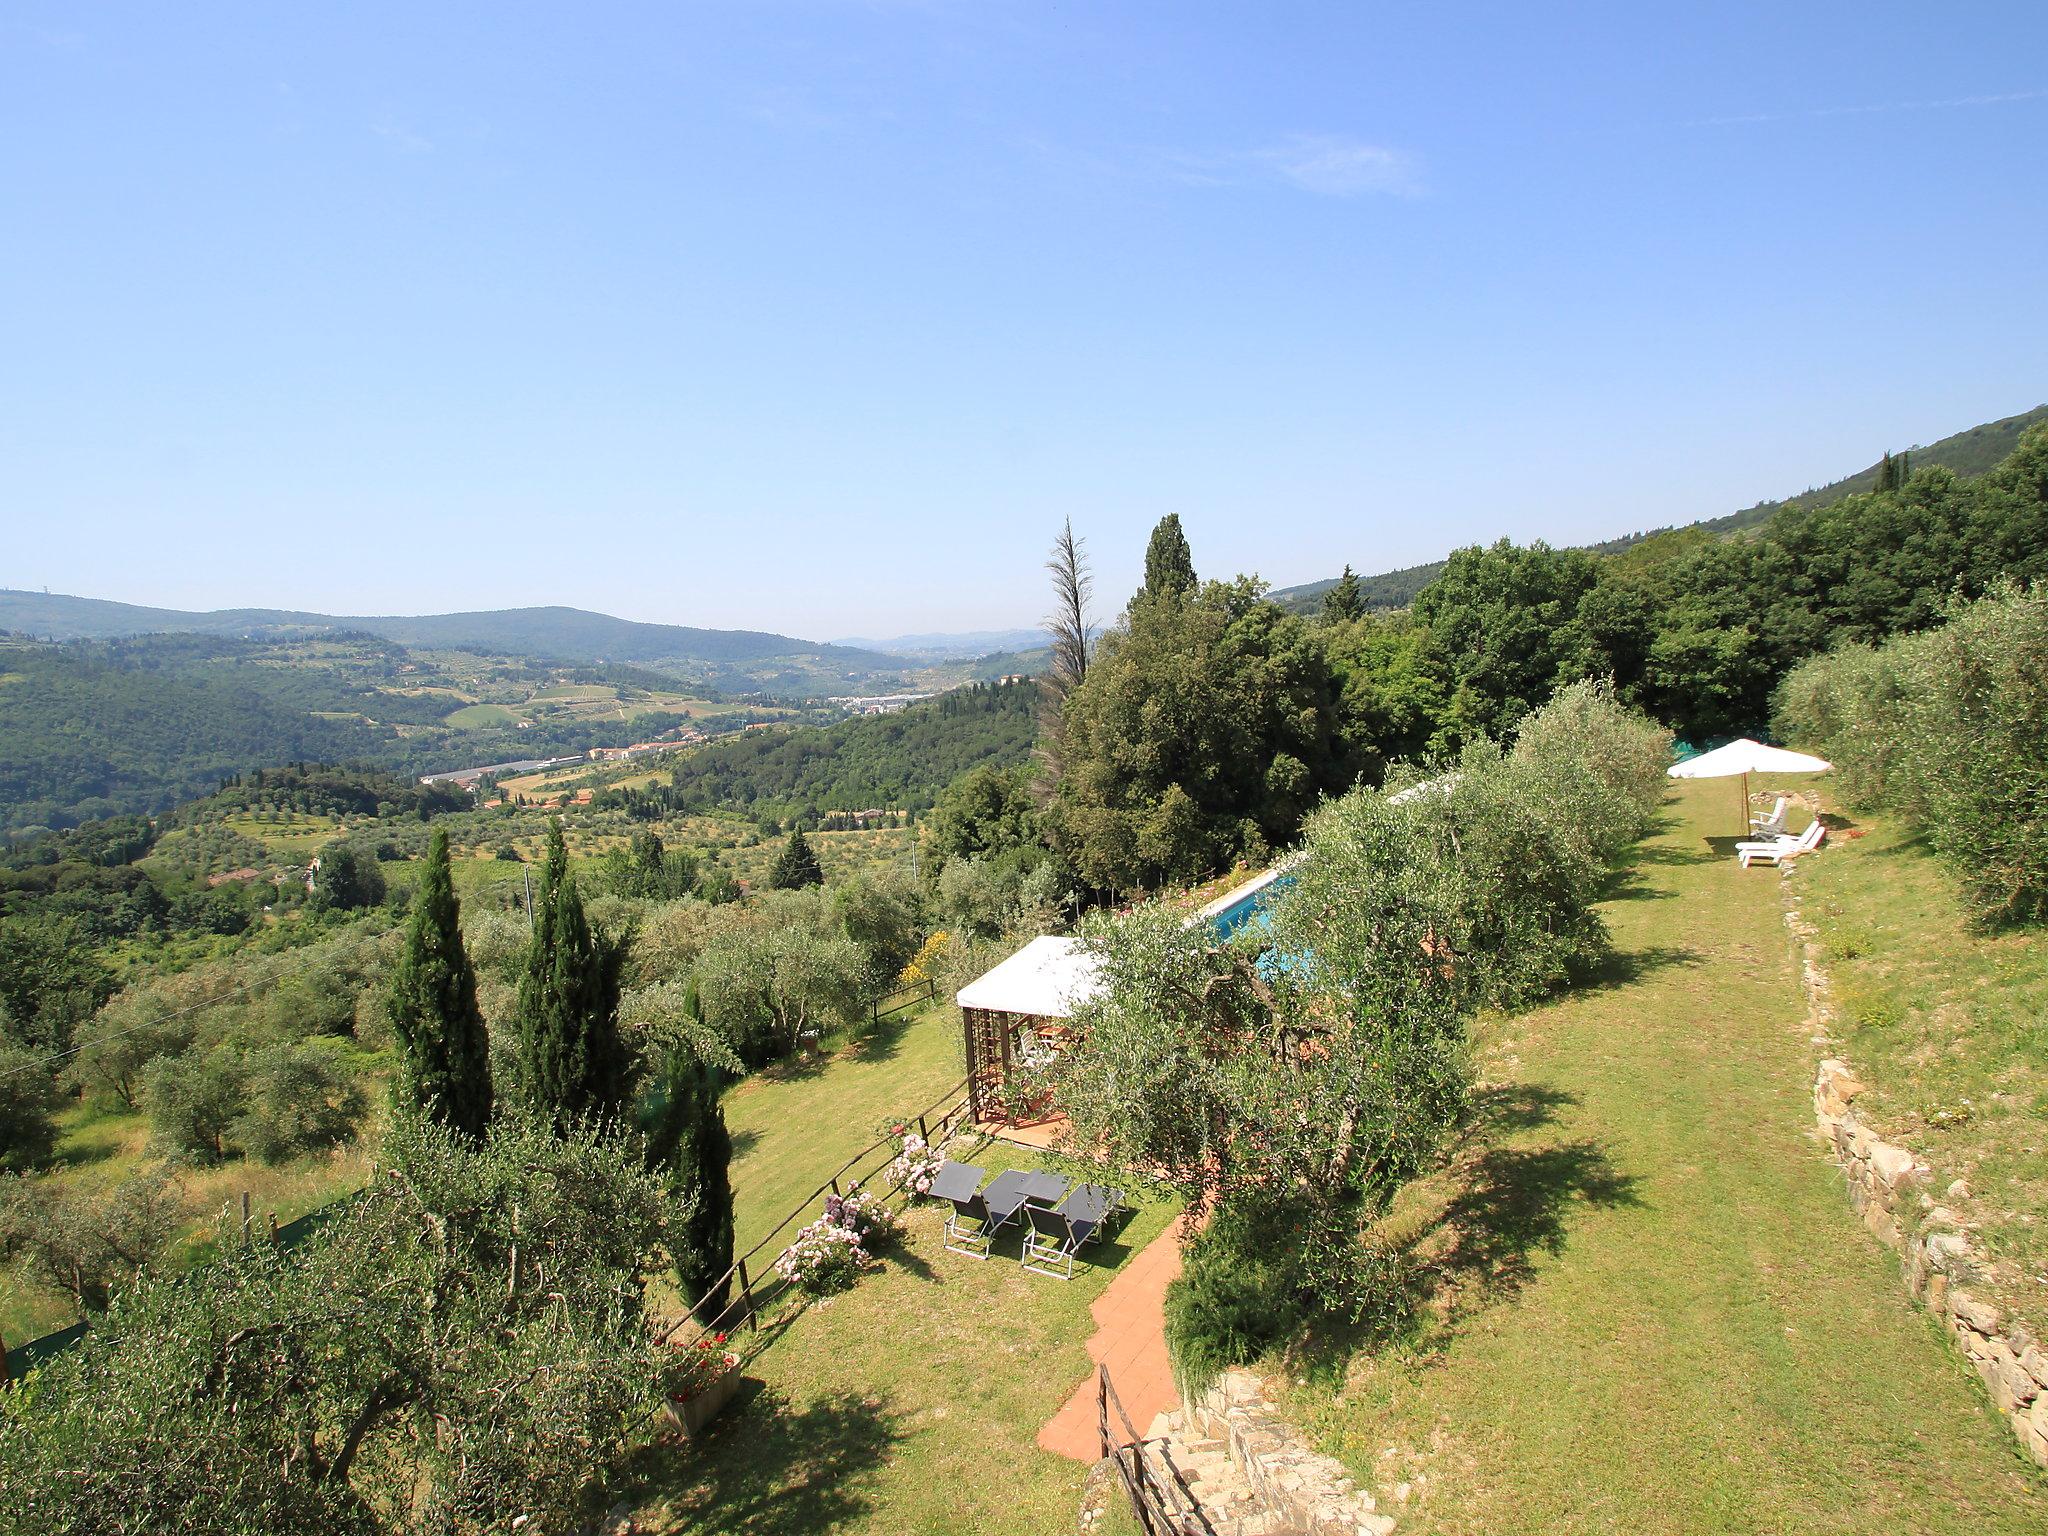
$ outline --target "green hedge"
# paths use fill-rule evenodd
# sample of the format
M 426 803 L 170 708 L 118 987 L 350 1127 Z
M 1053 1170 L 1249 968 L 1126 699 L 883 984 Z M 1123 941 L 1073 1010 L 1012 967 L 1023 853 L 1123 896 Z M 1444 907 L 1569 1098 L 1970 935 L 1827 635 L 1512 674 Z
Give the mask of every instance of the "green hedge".
M 1975 919 L 1987 926 L 2048 919 L 2048 587 L 2010 587 L 1955 609 L 1946 625 L 1876 647 L 1846 647 L 1803 664 L 1790 675 L 1776 697 L 1776 726 L 1782 737 L 1809 745 L 1836 763 L 1844 802 L 1853 810 L 1891 812 L 1914 826 L 1949 864 Z

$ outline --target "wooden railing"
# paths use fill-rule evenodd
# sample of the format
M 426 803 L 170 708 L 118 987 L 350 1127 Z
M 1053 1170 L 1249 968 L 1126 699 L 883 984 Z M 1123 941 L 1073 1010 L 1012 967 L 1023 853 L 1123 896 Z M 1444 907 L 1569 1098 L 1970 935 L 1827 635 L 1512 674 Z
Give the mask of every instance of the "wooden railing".
M 818 1203 L 828 1194 L 841 1195 L 855 1187 L 869 1188 L 869 1181 L 884 1172 L 897 1156 L 897 1137 L 886 1134 L 853 1155 L 785 1215 L 770 1232 L 742 1254 L 660 1337 L 673 1344 L 680 1337 L 687 1343 L 744 1326 L 757 1332 L 761 1315 L 784 1295 L 790 1286 L 771 1266 L 789 1244 L 780 1240 L 793 1225 L 806 1224 L 818 1214 Z M 967 1082 L 963 1079 L 932 1105 L 899 1123 L 915 1129 L 928 1145 L 936 1147 L 968 1120 Z M 906 1204 L 909 1196 L 897 1183 L 879 1191 L 885 1203 Z M 723 1290 L 728 1298 L 707 1322 L 702 1309 Z M 684 1333 L 694 1322 L 698 1329 L 693 1339 Z M 774 1249 L 766 1265 L 758 1263 L 761 1255 Z
M 1217 1536 L 1213 1527 L 1163 1445 L 1148 1445 L 1131 1423 L 1112 1382 L 1106 1363 L 1097 1363 L 1099 1456 L 1112 1459 L 1140 1526 L 1150 1536 Z

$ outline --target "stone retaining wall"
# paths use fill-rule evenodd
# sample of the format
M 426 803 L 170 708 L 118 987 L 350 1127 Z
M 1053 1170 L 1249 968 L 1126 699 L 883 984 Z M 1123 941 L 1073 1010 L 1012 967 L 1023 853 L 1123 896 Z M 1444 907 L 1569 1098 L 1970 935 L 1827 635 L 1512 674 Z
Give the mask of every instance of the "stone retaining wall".
M 1339 1461 L 1315 1451 L 1279 1414 L 1261 1379 L 1252 1372 L 1232 1369 L 1200 1393 L 1186 1396 L 1181 1411 L 1165 1416 L 1169 1443 L 1175 1446 L 1177 1464 L 1200 1466 L 1204 1458 L 1226 1458 L 1246 1496 L 1232 1510 L 1211 1513 L 1216 1526 L 1313 1536 L 1388 1536 L 1396 1521 L 1378 1511 L 1374 1495 L 1360 1488 Z M 1193 1484 L 1208 1511 L 1207 1478 Z
M 1933 1196 L 1930 1168 L 1904 1146 L 1887 1140 L 1859 1115 L 1853 1104 L 1864 1088 L 1845 1059 L 1830 1056 L 1820 1062 L 1812 1093 L 1817 1125 L 1843 1173 L 1849 1199 L 1869 1230 L 1900 1255 L 1903 1285 L 1940 1321 L 1979 1375 L 2018 1441 L 2039 1465 L 2048 1468 L 2048 1354 L 2023 1324 L 1968 1289 L 1976 1269 L 1968 1226 Z M 1794 904 L 1786 920 L 1803 952 L 1802 970 L 1817 1039 L 1824 1039 L 1831 1016 L 1817 938 Z

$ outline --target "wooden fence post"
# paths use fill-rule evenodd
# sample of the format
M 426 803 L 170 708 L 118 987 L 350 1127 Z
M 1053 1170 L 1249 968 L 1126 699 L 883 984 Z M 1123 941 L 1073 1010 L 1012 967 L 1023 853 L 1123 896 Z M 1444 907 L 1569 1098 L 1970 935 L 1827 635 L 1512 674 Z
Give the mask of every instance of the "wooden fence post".
M 750 1281 L 745 1261 L 743 1257 L 737 1263 L 736 1267 L 750 1332 L 758 1330 L 756 1311 L 751 1293 Z
M 241 1228 L 244 1245 L 248 1245 L 252 1220 L 250 1192 L 245 1189 L 240 1195 L 241 1217 Z

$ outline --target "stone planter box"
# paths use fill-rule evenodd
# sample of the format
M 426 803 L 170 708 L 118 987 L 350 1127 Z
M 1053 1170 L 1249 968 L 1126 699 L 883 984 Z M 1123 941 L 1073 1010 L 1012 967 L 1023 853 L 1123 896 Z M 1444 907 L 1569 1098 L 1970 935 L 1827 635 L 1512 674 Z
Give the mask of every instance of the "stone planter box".
M 671 1399 L 665 1414 L 687 1440 L 700 1437 L 729 1403 L 740 1382 L 738 1354 L 727 1353 L 724 1357 L 726 1369 L 709 1385 L 688 1397 Z

